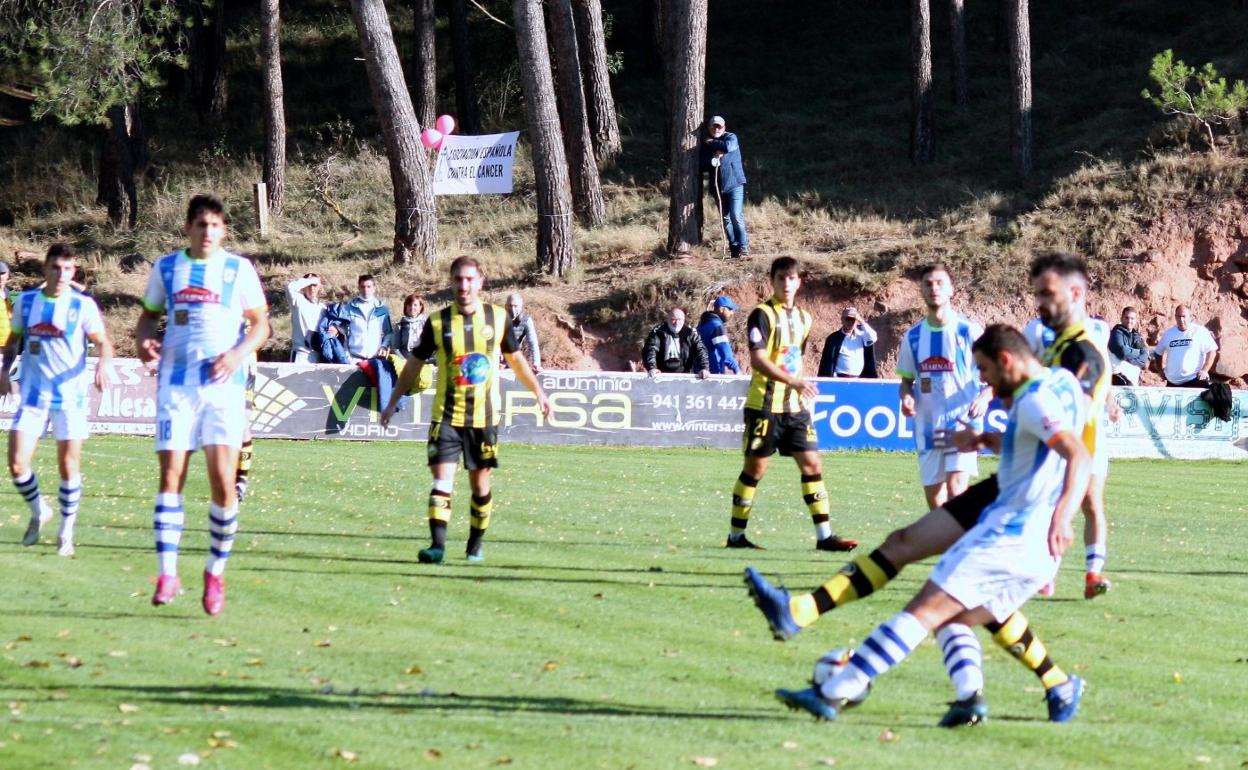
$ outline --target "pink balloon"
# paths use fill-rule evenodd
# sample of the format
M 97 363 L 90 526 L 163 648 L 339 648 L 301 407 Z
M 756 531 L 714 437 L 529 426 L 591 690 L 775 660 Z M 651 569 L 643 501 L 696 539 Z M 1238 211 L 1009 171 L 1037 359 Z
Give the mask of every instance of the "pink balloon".
M 443 133 L 435 129 L 426 129 L 421 132 L 420 139 L 422 144 L 429 149 L 439 149 L 444 138 Z
M 436 129 L 445 135 L 451 134 L 455 129 L 456 123 L 453 117 L 448 114 L 443 114 L 437 118 L 435 123 Z

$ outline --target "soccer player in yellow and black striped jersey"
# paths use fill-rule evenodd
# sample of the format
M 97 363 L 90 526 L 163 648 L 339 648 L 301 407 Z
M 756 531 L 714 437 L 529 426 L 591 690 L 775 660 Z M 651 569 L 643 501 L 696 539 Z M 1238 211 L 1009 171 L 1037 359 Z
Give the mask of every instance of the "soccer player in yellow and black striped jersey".
M 872 594 L 894 579 L 904 567 L 924 558 L 942 554 L 978 521 L 980 513 L 996 499 L 999 490 L 995 473 L 904 528 L 893 531 L 878 548 L 847 563 L 837 574 L 809 593 L 792 593 L 772 585 L 753 568 L 746 568 L 746 582 L 751 596 L 765 616 L 775 638 L 783 642 L 834 609 Z M 1034 258 L 1030 272 L 1038 313 L 1045 323 L 1058 331 L 1058 337 L 1040 360 L 1047 366 L 1063 366 L 1075 375 L 1089 401 L 1089 413 L 1101 414 L 1097 405 L 1103 403 L 1109 376 L 1108 361 L 1083 330 L 1088 282 L 1086 265 L 1077 255 L 1049 253 Z M 1045 689 L 1051 721 L 1065 721 L 1073 717 L 1083 686 L 1053 663 L 1043 642 L 1035 636 L 1026 617 L 1018 610 L 1003 623 L 987 625 L 996 642 L 1037 675 Z M 1087 429 L 1082 437 L 1089 454 L 1095 453 Z
M 479 300 L 484 277 L 476 259 L 462 255 L 452 262 L 450 272 L 456 302 L 430 316 L 381 415 L 382 426 L 387 426 L 401 396 L 412 389 L 427 358 L 436 356 L 437 373 L 428 442 L 428 462 L 434 479 L 427 508 L 432 544 L 417 554 L 421 563 L 443 563 L 455 469 L 462 454 L 472 490 L 467 558 L 471 561 L 483 560 L 482 541 L 493 511 L 490 471 L 498 466 L 497 428 L 501 415 L 498 379 L 500 353 L 521 382 L 535 394 L 543 415 L 549 415 L 550 403 L 518 346 L 504 308 Z
M 822 477 L 822 464 L 807 401 L 818 395 L 816 386 L 802 377 L 803 354 L 812 326 L 810 313 L 796 307 L 794 303 L 801 281 L 798 262 L 789 256 L 773 260 L 770 271 L 772 298 L 754 308 L 746 323 L 753 374 L 745 406 L 744 467 L 733 489 L 730 531 L 726 545 L 730 548 L 759 548 L 745 536 L 757 486 L 767 469 L 770 457 L 776 452 L 793 457 L 800 469 L 802 492 L 816 530 L 816 549 L 827 551 L 848 551 L 857 546 L 856 541 L 840 539 L 831 531 L 828 495 Z

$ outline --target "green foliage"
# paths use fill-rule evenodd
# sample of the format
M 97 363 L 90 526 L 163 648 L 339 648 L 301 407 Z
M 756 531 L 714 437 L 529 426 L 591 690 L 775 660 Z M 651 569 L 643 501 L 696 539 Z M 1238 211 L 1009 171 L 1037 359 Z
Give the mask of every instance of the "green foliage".
M 1155 95 L 1146 88 L 1140 94 L 1167 115 L 1182 115 L 1201 127 L 1210 149 L 1214 149 L 1213 126 L 1226 124 L 1248 106 L 1248 87 L 1242 79 L 1229 85 L 1226 78 L 1219 75 L 1211 62 L 1198 69 L 1188 65 L 1182 59 L 1176 59 L 1172 50 L 1168 49 L 1153 58 L 1149 75 L 1159 89 Z
M 112 106 L 136 102 L 142 94 L 154 95 L 163 82 L 161 71 L 168 66 L 186 67 L 183 49 L 185 21 L 178 16 L 176 4 L 157 0 L 101 0 L 88 4 L 71 0 L 0 0 L 0 55 L 19 62 L 37 83 L 32 113 L 37 118 L 49 117 L 68 125 L 105 122 L 105 115 Z
M 783 646 L 772 641 L 741 583 L 741 569 L 750 562 L 799 590 L 816 586 L 846 560 L 814 552 L 794 466 L 776 462 L 759 489 L 750 529 L 769 550 L 744 556 L 719 548 L 727 528 L 731 485 L 740 469 L 740 452 L 503 446 L 484 564 L 468 565 L 461 554 L 467 530 L 467 478 L 457 478 L 447 565 L 417 565 L 414 552 L 425 544 L 423 450 L 415 444 L 260 441 L 227 577 L 228 603 L 222 616 L 208 619 L 199 608 L 200 573 L 207 544 L 207 493 L 202 460 L 190 466 L 180 568 L 188 591 L 168 607 L 152 608 L 151 495 L 156 468 L 149 439 L 99 436 L 86 443 L 77 557 L 57 558 L 52 535 L 32 549 L 18 546 L 27 513 L 18 495 L 7 493 L 0 521 L 0 571 L 8 577 L 0 642 L 0 703 L 7 703 L 0 767 L 105 770 L 130 767 L 270 770 L 440 768 L 698 768 L 766 768 L 937 768 L 1226 768 L 1244 761 L 1243 564 L 1245 477 L 1227 462 L 1115 462 L 1109 481 L 1112 594 L 1083 601 L 1081 547 L 1067 554 L 1055 600 L 1035 600 L 1025 610 L 1058 664 L 1090 682 L 1079 718 L 1059 728 L 1047 723 L 1038 682 L 981 633 L 992 718 L 979 732 L 936 728 L 951 693 L 937 646 L 929 642 L 878 682 L 868 702 L 831 726 L 785 711 L 770 695 L 774 687 L 801 685 L 817 655 L 863 637 L 922 587 L 932 562 L 912 566 L 872 598 L 845 606 Z M 824 461 L 837 531 L 871 546 L 924 509 L 911 455 L 829 453 Z M 47 440 L 37 453 L 38 472 L 55 489 L 55 447 Z

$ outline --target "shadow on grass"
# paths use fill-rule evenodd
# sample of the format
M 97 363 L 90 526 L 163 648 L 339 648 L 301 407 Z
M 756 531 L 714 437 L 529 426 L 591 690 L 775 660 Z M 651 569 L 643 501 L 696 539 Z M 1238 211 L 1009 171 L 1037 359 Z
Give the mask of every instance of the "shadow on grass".
M 697 710 L 562 697 L 498 696 L 483 694 L 443 693 L 337 692 L 324 693 L 266 686 L 216 684 L 204 686 L 149 685 L 87 685 L 73 688 L 80 691 L 98 691 L 124 694 L 127 700 L 140 700 L 171 705 L 220 706 L 235 708 L 349 709 L 354 710 L 374 709 L 406 713 L 422 711 L 452 712 L 482 711 L 500 713 L 546 713 L 564 716 L 603 716 L 702 720 L 747 721 L 792 719 L 782 712 L 728 708 Z

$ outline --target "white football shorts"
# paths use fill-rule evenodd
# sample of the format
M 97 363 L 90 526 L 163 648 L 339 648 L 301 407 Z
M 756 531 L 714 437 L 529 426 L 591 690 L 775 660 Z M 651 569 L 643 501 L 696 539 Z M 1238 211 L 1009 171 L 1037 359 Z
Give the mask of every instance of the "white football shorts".
M 209 445 L 241 446 L 247 421 L 245 388 L 243 384 L 230 382 L 206 385 L 184 386 L 164 385 L 158 391 L 156 423 L 156 451 L 195 451 Z
M 927 449 L 918 453 L 921 482 L 924 487 L 931 486 L 944 482 L 950 472 L 966 472 L 970 477 L 978 476 L 977 454 L 973 452 L 963 453 L 941 449 Z
M 84 440 L 89 437 L 89 422 L 87 409 L 52 409 L 22 404 L 12 424 L 12 431 L 30 434 L 40 437 L 45 433 L 50 420 L 54 437 L 56 441 Z
M 1003 622 L 1032 596 L 1056 576 L 1060 562 L 1048 552 L 1047 526 L 1043 527 L 1044 534 L 1004 535 L 981 522 L 973 527 L 944 554 L 933 571 L 930 580 L 969 609 L 985 607 L 998 622 Z

